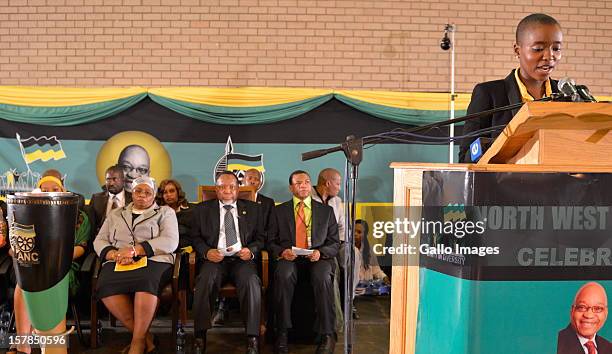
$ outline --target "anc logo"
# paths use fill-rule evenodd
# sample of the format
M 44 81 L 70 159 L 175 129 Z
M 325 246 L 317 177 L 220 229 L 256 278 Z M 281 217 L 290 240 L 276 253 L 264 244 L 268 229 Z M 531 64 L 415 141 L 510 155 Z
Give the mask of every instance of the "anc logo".
M 39 264 L 39 255 L 36 251 L 36 234 L 34 225 L 25 225 L 14 222 L 12 222 L 9 231 L 9 238 L 14 257 L 21 266 L 30 266 L 34 264 Z
M 215 182 L 218 174 L 224 171 L 232 171 L 238 178 L 240 185 L 244 185 L 243 179 L 246 171 L 250 169 L 257 169 L 261 175 L 261 189 L 264 184 L 264 174 L 265 170 L 263 162 L 263 154 L 253 155 L 249 155 L 237 153 L 234 153 L 233 143 L 229 135 L 225 149 L 225 153 L 218 161 L 215 167 L 213 179 Z

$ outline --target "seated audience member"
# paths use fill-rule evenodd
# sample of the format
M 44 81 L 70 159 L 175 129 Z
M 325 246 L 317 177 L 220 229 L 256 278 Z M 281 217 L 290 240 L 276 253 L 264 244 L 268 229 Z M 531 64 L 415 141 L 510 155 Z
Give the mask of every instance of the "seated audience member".
M 90 226 L 87 215 L 83 211 L 79 211 L 76 227 L 73 255 L 73 261 L 69 273 L 69 292 L 71 296 L 75 295 L 78 289 L 78 279 L 76 275 L 80 265 L 76 260 L 85 254 L 88 243 L 90 232 Z M 17 284 L 14 293 L 14 309 L 16 330 L 18 335 L 30 335 L 32 330 L 23 296 L 22 290 Z M 48 174 L 39 180 L 36 191 L 47 192 L 64 192 L 65 190 L 61 180 L 52 174 Z M 26 344 L 21 344 L 11 349 L 6 353 L 31 353 L 31 348 Z M 65 320 L 57 326 L 65 329 Z
M 190 235 L 193 207 L 187 200 L 184 192 L 179 182 L 172 179 L 166 179 L 161 182 L 158 188 L 156 199 L 156 203 L 161 206 L 166 205 L 174 210 L 177 218 L 179 235 L 179 244 L 177 250 L 187 247 L 192 245 Z M 184 290 L 188 288 L 189 269 L 187 260 L 187 256 L 182 260 L 179 277 L 179 287 Z M 180 313 L 181 325 L 187 322 L 187 306 L 179 306 Z M 187 304 L 186 292 L 179 293 L 180 301 Z
M 287 329 L 292 328 L 291 315 L 291 306 L 299 272 L 306 272 L 309 276 L 315 299 L 315 329 L 322 338 L 315 353 L 333 353 L 336 339 L 335 326 L 334 291 L 334 279 L 335 259 L 339 248 L 338 227 L 333 209 L 312 199 L 310 176 L 304 171 L 298 170 L 290 174 L 289 181 L 289 188 L 294 198 L 275 207 L 275 227 L 268 240 L 268 247 L 272 257 L 279 259 L 274 272 L 274 304 L 277 320 L 277 337 L 275 345 L 275 353 L 289 353 Z M 292 246 L 312 251 L 307 255 L 298 257 Z
M 358 266 L 359 282 L 364 282 L 372 280 L 382 280 L 386 283 L 390 283 L 389 277 L 383 272 L 379 265 L 378 260 L 371 247 L 368 240 L 369 226 L 365 220 L 358 219 L 356 222 L 354 236 L 355 246 L 358 250 L 355 254 L 356 263 Z
M 66 184 L 65 179 L 66 176 L 62 175 L 58 170 L 54 169 L 49 169 L 45 171 L 44 171 L 42 175 L 41 174 L 41 179 L 48 176 L 54 177 L 58 179 L 59 179 L 62 184 L 62 185 L 67 191 L 67 188 L 65 188 Z M 78 199 L 78 211 L 85 210 L 85 199 L 83 195 L 79 193 L 72 191 L 71 192 L 76 195 L 77 195 Z
M 227 171 L 218 175 L 216 182 L 216 198 L 199 204 L 194 210 L 192 232 L 193 247 L 203 262 L 198 275 L 194 297 L 195 353 L 206 353 L 206 331 L 211 328 L 212 309 L 220 288 L 226 279 L 232 279 L 236 286 L 242 314 L 246 322 L 247 348 L 245 353 L 252 354 L 259 353 L 259 340 L 261 308 L 261 281 L 258 275 L 255 259 L 264 245 L 264 236 L 259 208 L 256 203 L 244 200 L 238 200 L 239 183 L 237 177 L 231 172 Z
M 129 354 L 150 353 L 156 351 L 153 336 L 148 332 L 159 301 L 160 292 L 172 277 L 172 266 L 179 240 L 177 219 L 174 211 L 166 206 L 158 206 L 155 202 L 155 184 L 153 179 L 143 175 L 132 182 L 132 202 L 124 207 L 112 210 L 104 222 L 94 242 L 95 251 L 104 263 L 99 275 L 97 290 L 98 297 L 115 317 L 132 333 Z
M 125 182 L 123 169 L 119 165 L 115 165 L 108 168 L 105 172 L 105 191 L 93 194 L 91 197 L 88 210 L 89 217 L 92 227 L 92 234 L 94 238 L 98 233 L 108 213 L 112 210 L 123 207 L 132 201 L 131 193 L 126 192 L 124 188 Z
M 158 188 L 156 200 L 157 204 L 160 206 L 166 205 L 174 210 L 176 214 L 178 224 L 179 236 L 179 244 L 178 249 L 183 248 L 191 245 L 190 236 L 190 232 L 192 221 L 192 215 L 193 207 L 187 200 L 184 192 L 179 182 L 173 179 L 166 179 L 161 182 Z
M 261 214 L 263 218 L 263 229 L 267 237 L 272 220 L 274 207 L 275 205 L 274 200 L 258 192 L 262 188 L 263 176 L 259 170 L 253 168 L 246 171 L 242 183 L 245 186 L 251 186 L 255 188 L 256 192 L 256 203 L 260 206 L 262 210 Z M 226 298 L 219 298 L 218 308 L 213 320 L 213 324 L 216 326 L 221 326 L 225 323 L 226 313 Z

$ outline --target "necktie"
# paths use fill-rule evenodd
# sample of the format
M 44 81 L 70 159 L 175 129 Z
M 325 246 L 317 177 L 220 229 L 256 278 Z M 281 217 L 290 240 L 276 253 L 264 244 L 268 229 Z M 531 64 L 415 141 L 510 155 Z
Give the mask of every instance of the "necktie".
M 111 210 L 112 210 L 116 209 L 119 205 L 118 204 L 118 199 L 116 195 L 113 195 L 112 200 Z
M 301 248 L 308 248 L 307 241 L 307 226 L 305 220 L 304 203 L 299 201 L 298 206 L 298 210 L 296 220 L 296 247 Z
M 588 354 L 597 354 L 596 347 L 593 341 L 589 341 L 585 343 L 586 348 L 587 346 Z
M 224 221 L 226 241 L 226 247 L 232 246 L 237 243 L 238 239 L 237 238 L 233 215 L 232 216 L 231 209 L 234 207 L 231 205 L 224 205 L 225 213 L 224 217 Z

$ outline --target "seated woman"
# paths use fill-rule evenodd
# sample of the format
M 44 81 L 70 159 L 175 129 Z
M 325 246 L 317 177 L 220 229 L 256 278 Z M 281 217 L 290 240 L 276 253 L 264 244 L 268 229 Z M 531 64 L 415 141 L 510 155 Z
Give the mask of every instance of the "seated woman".
M 78 283 L 77 272 L 80 266 L 77 260 L 86 253 L 90 231 L 90 224 L 86 213 L 80 210 L 79 211 L 76 227 L 73 254 L 73 260 L 69 274 L 69 290 L 70 296 L 75 296 L 78 289 Z M 22 290 L 17 284 L 14 293 L 14 309 L 16 330 L 18 335 L 29 335 L 32 331 L 31 323 L 27 312 Z M 64 192 L 65 189 L 60 179 L 54 176 L 47 175 L 41 178 L 38 183 L 35 191 L 48 192 Z M 6 353 L 31 353 L 31 348 L 27 345 L 18 345 Z M 65 320 L 57 327 L 65 328 Z
M 563 35 L 560 24 L 551 16 L 545 14 L 536 13 L 527 16 L 520 21 L 516 30 L 516 41 L 514 45 L 514 52 L 520 66 L 512 71 L 504 80 L 495 80 L 477 84 L 474 88 L 466 114 L 472 114 L 510 105 L 531 101 L 559 92 L 557 81 L 550 78 L 562 56 Z M 496 138 L 518 111 L 516 108 L 482 116 L 479 118 L 466 121 L 463 130 L 463 136 L 474 132 L 477 136 L 462 138 L 459 156 L 459 162 L 472 162 L 469 151 L 470 145 L 479 137 Z M 483 132 L 478 134 L 481 130 L 497 126 L 501 127 L 493 132 Z
M 191 240 L 190 236 L 192 215 L 193 207 L 187 200 L 184 192 L 179 182 L 173 179 L 166 179 L 161 182 L 158 188 L 156 202 L 159 206 L 167 205 L 175 211 L 178 223 L 179 239 L 179 244 L 177 250 L 191 246 Z M 183 290 L 188 288 L 189 271 L 187 257 L 184 257 L 181 265 L 179 277 L 179 287 Z M 185 324 L 187 320 L 186 306 L 179 306 L 181 324 Z M 187 304 L 186 292 L 179 292 L 180 301 Z
M 129 354 L 139 354 L 156 352 L 154 341 L 149 329 L 159 302 L 159 295 L 163 288 L 171 279 L 174 256 L 179 240 L 177 219 L 174 211 L 166 206 L 158 206 L 155 202 L 155 184 L 153 178 L 142 176 L 132 182 L 132 203 L 122 208 L 115 209 L 108 214 L 94 242 L 94 249 L 104 263 L 98 278 L 97 294 L 111 313 L 132 333 Z
M 355 247 L 360 251 L 355 254 L 357 264 L 359 264 L 359 282 L 365 282 L 373 280 L 382 280 L 386 283 L 390 282 L 388 277 L 382 270 L 379 265 L 377 258 L 369 244 L 368 240 L 369 226 L 365 220 L 358 219 L 356 222 L 354 235 L 355 239 Z
M 160 206 L 167 205 L 175 211 L 177 216 L 179 235 L 179 249 L 186 247 L 191 246 L 190 234 L 192 213 L 193 209 L 191 204 L 187 200 L 184 192 L 179 182 L 173 179 L 166 179 L 161 182 L 158 188 L 156 202 Z

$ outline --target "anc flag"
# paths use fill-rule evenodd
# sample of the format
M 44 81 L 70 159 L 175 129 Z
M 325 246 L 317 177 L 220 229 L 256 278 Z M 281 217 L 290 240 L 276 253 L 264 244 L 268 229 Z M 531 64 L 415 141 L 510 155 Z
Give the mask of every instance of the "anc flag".
M 225 154 L 220 158 L 215 167 L 214 174 L 215 172 L 215 181 L 218 174 L 224 171 L 231 171 L 237 176 L 241 185 L 244 185 L 243 179 L 246 171 L 250 169 L 257 169 L 261 174 L 261 187 L 264 183 L 264 176 L 265 170 L 263 162 L 263 154 L 251 155 L 236 153 L 234 151 L 233 144 L 230 136 L 228 138 L 225 150 Z
M 18 133 L 17 138 L 21 147 L 22 155 L 27 165 L 38 160 L 46 161 L 53 160 L 58 160 L 66 157 L 60 142 L 55 136 L 49 137 L 43 136 L 38 138 L 34 137 L 30 137 L 22 140 Z

